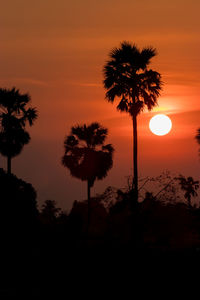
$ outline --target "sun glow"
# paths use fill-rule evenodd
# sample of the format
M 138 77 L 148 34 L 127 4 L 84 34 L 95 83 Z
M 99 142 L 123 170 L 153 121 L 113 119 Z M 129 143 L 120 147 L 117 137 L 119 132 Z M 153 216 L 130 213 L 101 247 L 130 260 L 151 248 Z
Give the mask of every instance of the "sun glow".
M 172 127 L 172 123 L 170 118 L 167 116 L 163 114 L 158 114 L 151 118 L 151 119 L 149 123 L 149 127 L 152 133 L 156 135 L 161 136 L 165 135 L 169 133 Z

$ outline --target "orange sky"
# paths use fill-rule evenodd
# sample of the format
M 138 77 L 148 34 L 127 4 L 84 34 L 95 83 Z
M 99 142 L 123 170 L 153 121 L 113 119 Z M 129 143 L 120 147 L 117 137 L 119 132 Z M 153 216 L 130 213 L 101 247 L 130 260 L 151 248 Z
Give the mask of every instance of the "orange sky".
M 152 60 L 152 67 L 163 75 L 164 86 L 157 110 L 170 115 L 173 123 L 173 129 L 169 135 L 162 137 L 155 136 L 148 130 L 148 122 L 153 113 L 145 113 L 139 117 L 139 172 L 141 176 L 150 175 L 158 175 L 163 169 L 168 169 L 199 178 L 200 162 L 198 156 L 198 146 L 194 140 L 195 131 L 200 125 L 200 55 L 200 2 L 196 0 L 171 0 L 165 1 L 159 0 L 125 0 L 121 1 L 113 0 L 90 1 L 42 0 L 19 1 L 8 0 L 1 4 L 0 35 L 1 46 L 0 65 L 0 87 L 16 87 L 31 94 L 33 103 L 39 110 L 39 119 L 31 130 L 32 142 L 25 147 L 21 155 L 13 160 L 13 172 L 18 176 L 32 183 L 37 190 L 40 202 L 49 199 L 55 199 L 61 207 L 70 208 L 73 199 L 84 199 L 86 188 L 85 184 L 76 179 L 72 179 L 60 164 L 60 159 L 63 153 L 63 140 L 73 124 L 87 122 L 98 121 L 109 128 L 109 141 L 115 146 L 114 167 L 106 179 L 95 184 L 93 193 L 102 191 L 108 184 L 120 187 L 124 186 L 126 182 L 125 176 L 131 174 L 132 158 L 132 134 L 131 121 L 127 115 L 117 112 L 114 105 L 107 103 L 104 98 L 105 92 L 102 85 L 102 69 L 111 48 L 117 46 L 124 40 L 134 42 L 140 47 L 152 45 L 157 48 L 158 56 Z

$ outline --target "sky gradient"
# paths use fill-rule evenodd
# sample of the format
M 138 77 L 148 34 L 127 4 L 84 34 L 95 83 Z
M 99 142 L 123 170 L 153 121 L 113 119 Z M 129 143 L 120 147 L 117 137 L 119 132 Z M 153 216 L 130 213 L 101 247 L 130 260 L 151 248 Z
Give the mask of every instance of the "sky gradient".
M 159 106 L 151 113 L 146 112 L 139 116 L 139 173 L 141 177 L 158 175 L 166 169 L 199 179 L 200 163 L 198 155 L 198 146 L 194 139 L 197 128 L 200 127 L 200 20 L 199 16 L 200 4 L 198 0 L 151 1 L 143 0 L 134 1 L 130 0 L 119 1 L 103 0 L 99 1 L 79 0 L 70 1 L 62 0 L 7 1 L 1 4 L 0 35 L 1 48 L 0 63 L 0 86 L 8 88 L 15 86 L 22 92 L 30 92 L 32 103 L 39 110 L 39 118 L 30 130 L 32 139 L 29 145 L 25 146 L 21 155 L 13 159 L 13 174 L 33 184 L 37 191 L 40 204 L 47 199 L 57 200 L 59 206 L 69 210 L 74 200 L 86 198 L 86 184 L 71 177 L 60 163 L 63 152 L 63 143 L 65 135 L 69 134 L 71 126 L 80 123 L 97 121 L 110 130 L 107 142 L 112 143 L 116 150 L 114 156 L 114 166 L 105 180 L 95 183 L 92 194 L 103 191 L 108 185 L 122 187 L 126 185 L 126 176 L 132 173 L 132 124 L 128 115 L 116 111 L 116 104 L 107 103 L 102 83 L 103 79 L 102 68 L 108 58 L 109 51 L 125 40 L 136 43 L 139 48 L 151 45 L 157 49 L 158 55 L 152 59 L 151 67 L 161 73 L 164 84 L 161 96 L 158 100 Z M 149 119 L 158 111 L 169 115 L 173 124 L 172 131 L 167 136 L 159 137 L 152 134 L 148 127 Z M 5 158 L 1 158 L 1 165 L 5 167 Z

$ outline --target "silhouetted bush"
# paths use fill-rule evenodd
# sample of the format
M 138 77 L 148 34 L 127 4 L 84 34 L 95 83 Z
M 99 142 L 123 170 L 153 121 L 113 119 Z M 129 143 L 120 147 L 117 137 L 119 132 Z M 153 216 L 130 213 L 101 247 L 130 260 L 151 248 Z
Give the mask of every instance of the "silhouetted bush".
M 1 193 L 0 210 L 1 234 L 9 240 L 12 238 L 16 239 L 18 238 L 23 239 L 30 240 L 32 235 L 33 230 L 35 230 L 37 226 L 37 220 L 38 214 L 36 198 L 36 192 L 32 185 L 22 180 L 11 174 L 6 174 L 4 170 L 0 168 L 0 189 Z
M 199 242 L 198 237 L 198 233 L 197 229 L 195 225 L 195 216 L 193 210 L 191 210 L 187 204 L 178 202 L 173 204 L 169 203 L 166 204 L 160 201 L 157 201 L 151 194 L 147 194 L 146 198 L 141 204 L 140 215 L 143 225 L 143 231 L 144 243 L 145 247 L 163 250 L 186 250 L 189 248 L 194 248 L 198 246 Z

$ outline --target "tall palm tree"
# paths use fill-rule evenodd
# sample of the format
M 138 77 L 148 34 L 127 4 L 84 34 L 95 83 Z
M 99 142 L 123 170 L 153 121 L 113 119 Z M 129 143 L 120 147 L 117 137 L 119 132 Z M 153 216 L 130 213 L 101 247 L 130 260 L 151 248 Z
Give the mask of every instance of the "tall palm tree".
M 106 177 L 108 172 L 112 168 L 113 162 L 113 153 L 114 149 L 112 145 L 110 144 L 105 145 L 104 143 L 108 133 L 108 130 L 100 125 L 101 124 L 95 122 L 87 126 L 86 124 L 81 126 L 79 125 L 72 127 L 70 135 L 65 138 L 64 143 L 64 148 L 65 152 L 62 158 L 62 162 L 63 166 L 68 168 L 72 176 L 80 179 L 87 182 L 88 211 L 88 228 L 90 223 L 91 203 L 91 195 L 90 191 L 96 179 L 100 180 Z
M 156 54 L 156 50 L 151 47 L 140 50 L 135 45 L 128 42 L 122 42 L 120 48 L 114 48 L 109 55 L 109 59 L 106 63 L 103 70 L 104 76 L 104 88 L 107 90 L 106 97 L 109 102 L 113 103 L 116 98 L 119 98 L 119 102 L 117 106 L 117 109 L 122 112 L 127 112 L 131 116 L 133 124 L 133 188 L 136 200 L 138 200 L 138 165 L 137 161 L 138 153 L 137 130 L 137 117 L 139 113 L 143 111 L 146 106 L 149 111 L 157 104 L 157 99 L 160 94 L 162 84 L 161 79 L 161 75 L 157 72 L 147 68 L 151 60 Z
M 22 94 L 15 88 L 10 89 L 6 89 L 0 88 L 0 152 L 2 155 L 7 157 L 7 172 L 11 174 L 11 159 L 22 151 L 24 145 L 30 141 L 30 136 L 26 129 L 27 122 L 31 127 L 37 118 L 37 112 L 36 108 L 28 106 L 31 99 L 28 94 Z

